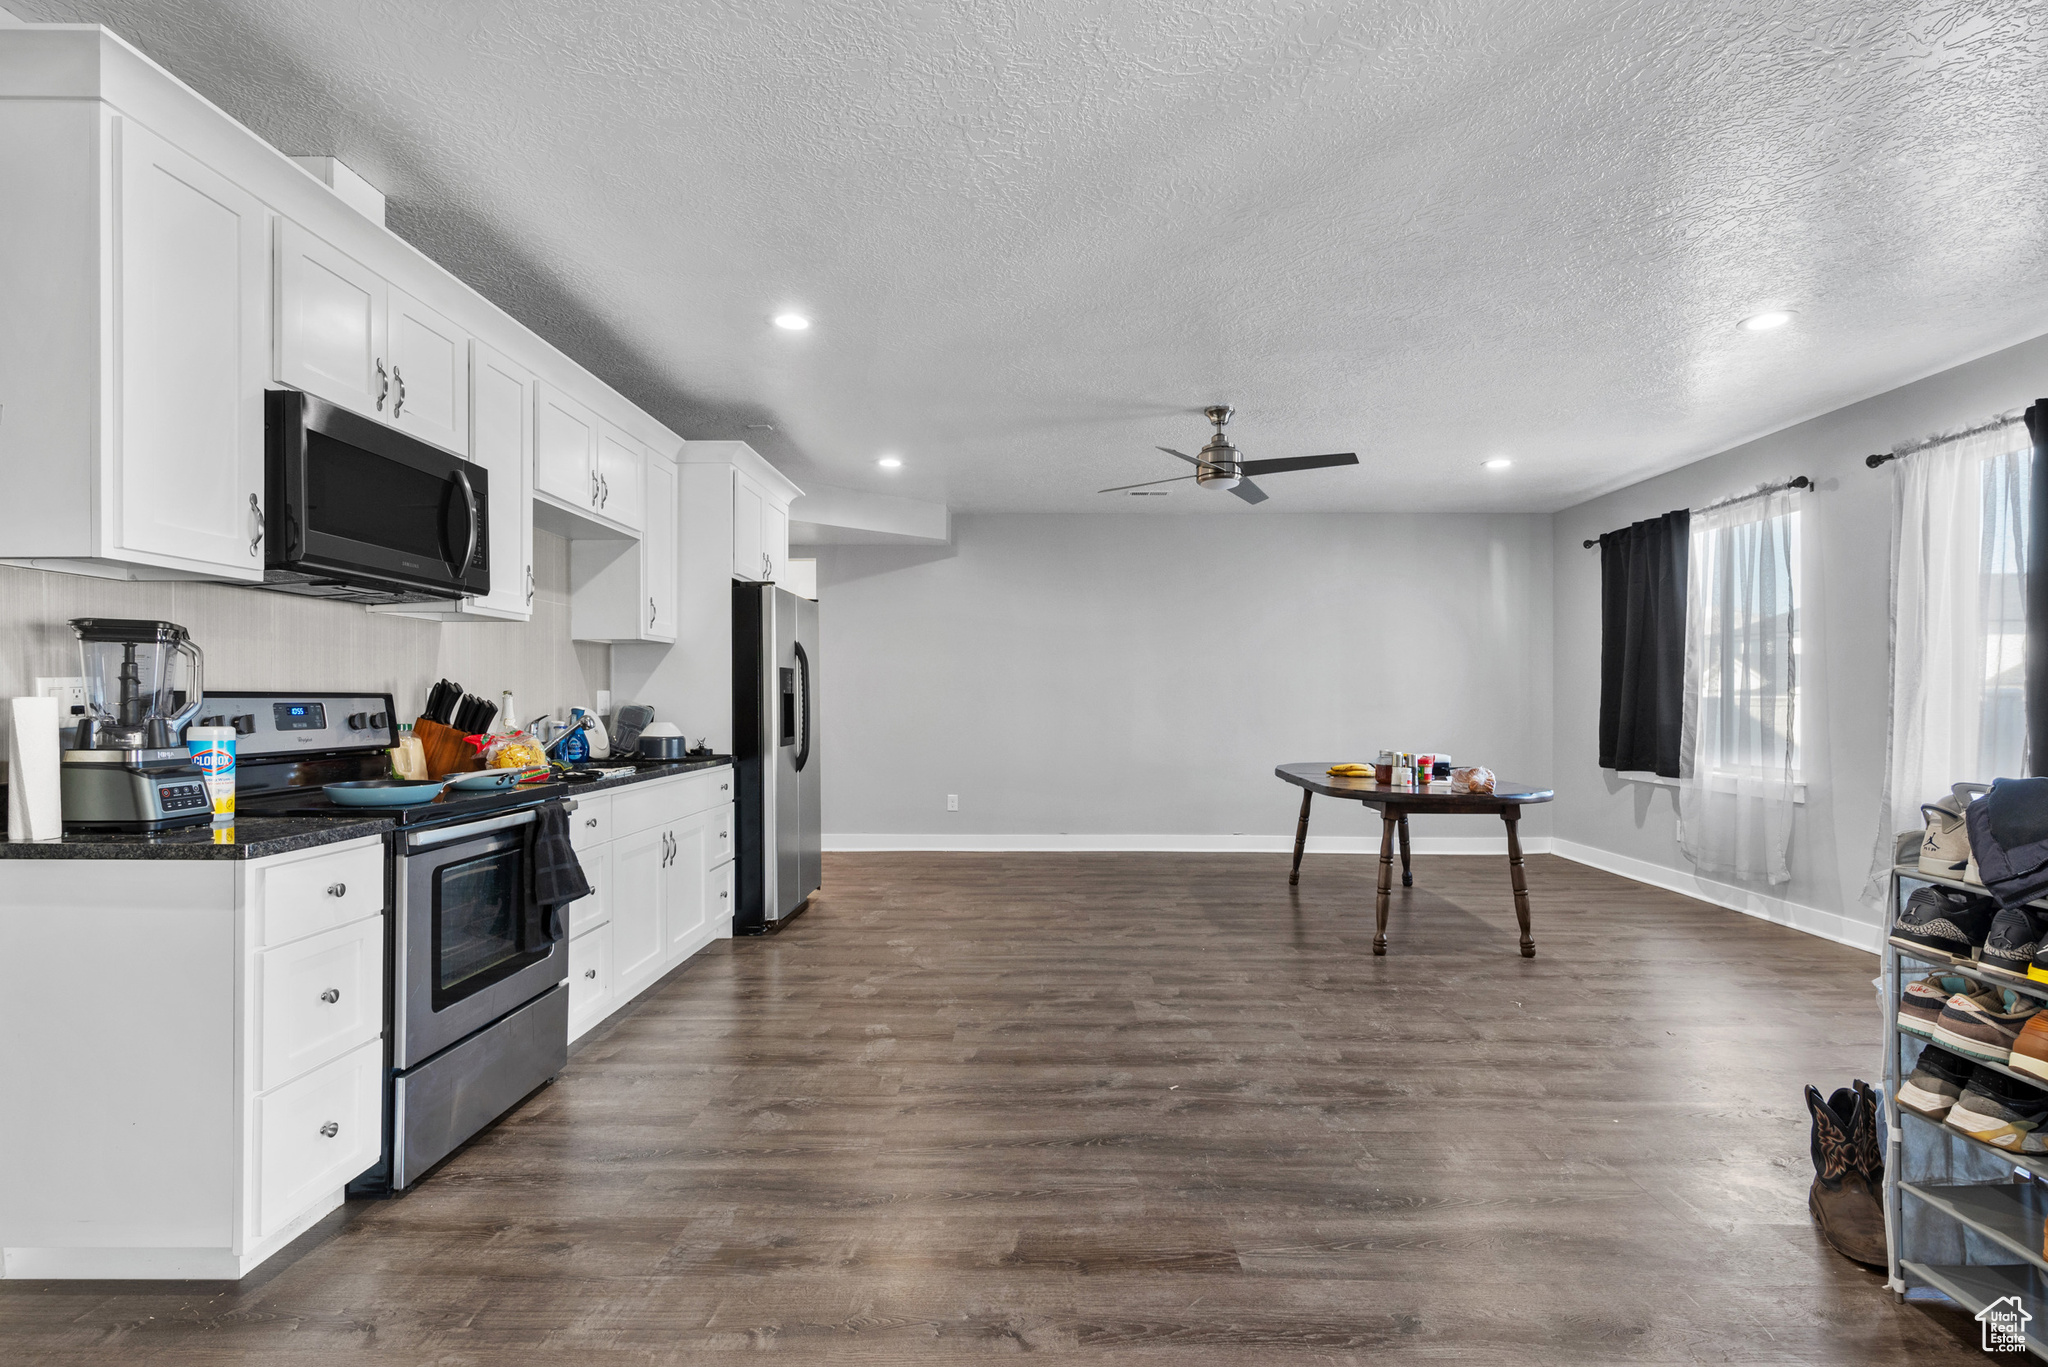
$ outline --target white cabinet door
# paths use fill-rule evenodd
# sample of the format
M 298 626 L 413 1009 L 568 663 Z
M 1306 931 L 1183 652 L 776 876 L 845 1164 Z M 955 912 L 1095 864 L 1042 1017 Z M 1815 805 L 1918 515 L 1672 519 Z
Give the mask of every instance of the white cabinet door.
M 732 573 L 735 578 L 751 582 L 764 582 L 769 576 L 768 567 L 763 563 L 767 547 L 763 544 L 764 513 L 768 500 L 764 490 L 748 476 L 734 470 L 733 529 L 734 560 Z
M 672 851 L 669 868 L 670 888 L 666 917 L 669 953 L 682 954 L 688 942 L 700 936 L 710 916 L 710 879 L 712 852 L 723 814 L 716 810 L 682 819 L 672 829 Z
M 470 459 L 488 470 L 489 494 L 491 593 L 471 600 L 470 607 L 495 616 L 524 621 L 531 616 L 534 593 L 532 558 L 532 448 L 530 438 L 532 380 L 531 374 L 480 341 L 471 346 Z
M 650 456 L 646 464 L 645 522 L 640 548 L 648 599 L 648 639 L 674 643 L 677 635 L 678 564 L 677 559 L 678 524 L 677 479 L 674 467 L 658 457 Z
M 579 934 L 590 926 L 609 920 L 611 901 L 611 846 L 607 842 L 577 849 L 578 858 L 592 890 L 590 895 L 569 905 L 569 929 L 570 934 Z M 580 813 L 572 818 L 572 822 L 582 819 Z
M 390 391 L 386 350 L 387 286 L 380 276 L 290 220 L 279 219 L 276 320 L 276 380 L 370 417 L 385 418 Z
M 670 828 L 661 826 L 615 841 L 612 850 L 611 885 L 611 921 L 614 982 L 629 992 L 637 982 L 657 972 L 667 944 L 663 927 L 670 841 Z
M 115 305 L 120 384 L 112 446 L 116 451 L 113 541 L 117 548 L 191 561 L 236 579 L 259 580 L 262 572 L 263 418 L 268 215 L 261 202 L 129 119 L 117 120 L 119 267 Z
M 470 337 L 446 318 L 393 286 L 387 290 L 387 334 L 389 346 L 390 392 L 387 410 L 394 424 L 416 436 L 458 454 L 468 455 Z
M 787 509 L 772 498 L 764 498 L 763 506 L 762 541 L 768 579 L 778 582 L 784 580 L 788 559 L 789 520 Z
M 569 944 L 570 1027 L 572 1038 L 582 1028 L 603 1017 L 610 1008 L 612 997 L 612 939 L 609 925 L 601 924 L 579 934 Z
M 643 468 L 647 459 L 645 449 L 639 442 L 608 422 L 601 422 L 598 444 L 598 513 L 608 520 L 634 530 L 642 529 L 644 518 L 642 503 Z
M 597 420 L 588 410 L 543 381 L 535 383 L 535 416 L 533 432 L 535 490 L 580 508 L 594 508 L 597 496 L 596 465 Z

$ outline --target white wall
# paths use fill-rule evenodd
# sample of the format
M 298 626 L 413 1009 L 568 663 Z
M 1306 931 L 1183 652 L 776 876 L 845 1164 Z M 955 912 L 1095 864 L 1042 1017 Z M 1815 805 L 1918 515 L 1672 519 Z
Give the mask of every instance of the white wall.
M 1559 851 L 1597 857 L 1617 870 L 1774 914 L 1808 930 L 1876 947 L 1879 914 L 1859 901 L 1875 845 L 1889 697 L 1889 566 L 1890 472 L 1865 469 L 1863 457 L 1903 441 L 1973 422 L 2048 395 L 2048 336 L 1982 358 L 1562 512 L 1555 517 L 1555 738 L 1553 831 Z M 1766 480 L 1780 480 L 1809 474 L 1820 486 L 1803 501 L 1802 741 L 1809 800 L 1795 817 L 1789 886 L 1697 887 L 1675 840 L 1675 790 L 1615 779 L 1596 767 L 1600 640 L 1598 551 L 1581 548 L 1582 540 L 1642 518 L 1714 500 Z
M 1271 774 L 1281 761 L 1370 758 L 1379 748 L 1440 749 L 1517 779 L 1546 780 L 1550 754 L 1550 517 L 1288 514 L 1269 507 L 1254 514 L 1206 517 L 1129 515 L 961 515 L 951 547 L 818 547 L 822 648 L 820 733 L 827 845 L 1063 843 L 1209 848 L 1290 846 L 1300 794 Z M 1364 839 L 1369 815 L 1353 804 L 1320 803 L 1316 834 Z M 1417 822 L 1417 836 L 1499 840 L 1499 825 L 1470 817 Z M 1524 825 L 1533 836 L 1549 829 L 1540 808 Z
M 36 676 L 74 676 L 80 669 L 77 641 L 66 622 L 74 617 L 101 616 L 170 620 L 186 626 L 205 655 L 205 683 L 212 692 L 236 689 L 392 692 L 402 720 L 414 718 L 429 684 L 444 675 L 495 702 L 501 689 L 512 688 L 525 721 L 545 710 L 592 704 L 594 690 L 609 686 L 609 647 L 569 641 L 567 541 L 538 530 L 535 536 L 535 600 L 532 621 L 442 624 L 367 612 L 363 607 L 232 586 L 197 583 L 136 583 L 0 566 L 0 697 L 28 694 Z

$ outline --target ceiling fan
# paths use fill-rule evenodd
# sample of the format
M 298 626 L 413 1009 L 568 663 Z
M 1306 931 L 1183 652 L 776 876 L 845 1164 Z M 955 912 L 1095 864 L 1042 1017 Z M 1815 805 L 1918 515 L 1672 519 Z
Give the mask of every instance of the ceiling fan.
M 1270 496 L 1252 482 L 1250 476 L 1358 464 L 1356 453 L 1344 453 L 1250 461 L 1242 460 L 1242 453 L 1227 440 L 1222 429 L 1235 412 L 1229 405 L 1213 405 L 1202 410 L 1217 429 L 1197 457 L 1167 447 L 1155 448 L 1198 467 L 1195 474 L 1100 490 L 1099 493 L 1122 492 L 1192 479 L 1202 486 L 1230 492 L 1251 505 L 1263 502 Z

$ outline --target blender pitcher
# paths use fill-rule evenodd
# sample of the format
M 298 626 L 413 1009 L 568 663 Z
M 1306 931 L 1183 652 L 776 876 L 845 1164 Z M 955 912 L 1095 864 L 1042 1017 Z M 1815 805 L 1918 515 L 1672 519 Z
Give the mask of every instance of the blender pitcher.
M 165 750 L 180 746 L 180 733 L 203 705 L 202 653 L 180 624 L 149 620 L 84 618 L 69 622 L 79 639 L 86 712 L 77 725 L 74 750 Z

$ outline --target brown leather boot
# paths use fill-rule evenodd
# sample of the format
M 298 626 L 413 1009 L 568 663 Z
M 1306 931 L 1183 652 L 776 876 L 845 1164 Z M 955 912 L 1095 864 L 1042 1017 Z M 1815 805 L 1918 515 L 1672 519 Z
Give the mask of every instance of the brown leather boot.
M 1816 1173 L 1809 1195 L 1809 1208 L 1827 1243 L 1842 1255 L 1867 1266 L 1882 1268 L 1888 1265 L 1881 1188 L 1874 1189 L 1860 1158 L 1857 1138 L 1861 1129 L 1870 1127 L 1874 1139 L 1874 1116 L 1871 1105 L 1862 1095 L 1844 1087 L 1826 1100 L 1810 1085 L 1804 1090 L 1812 1121 L 1811 1150 Z

